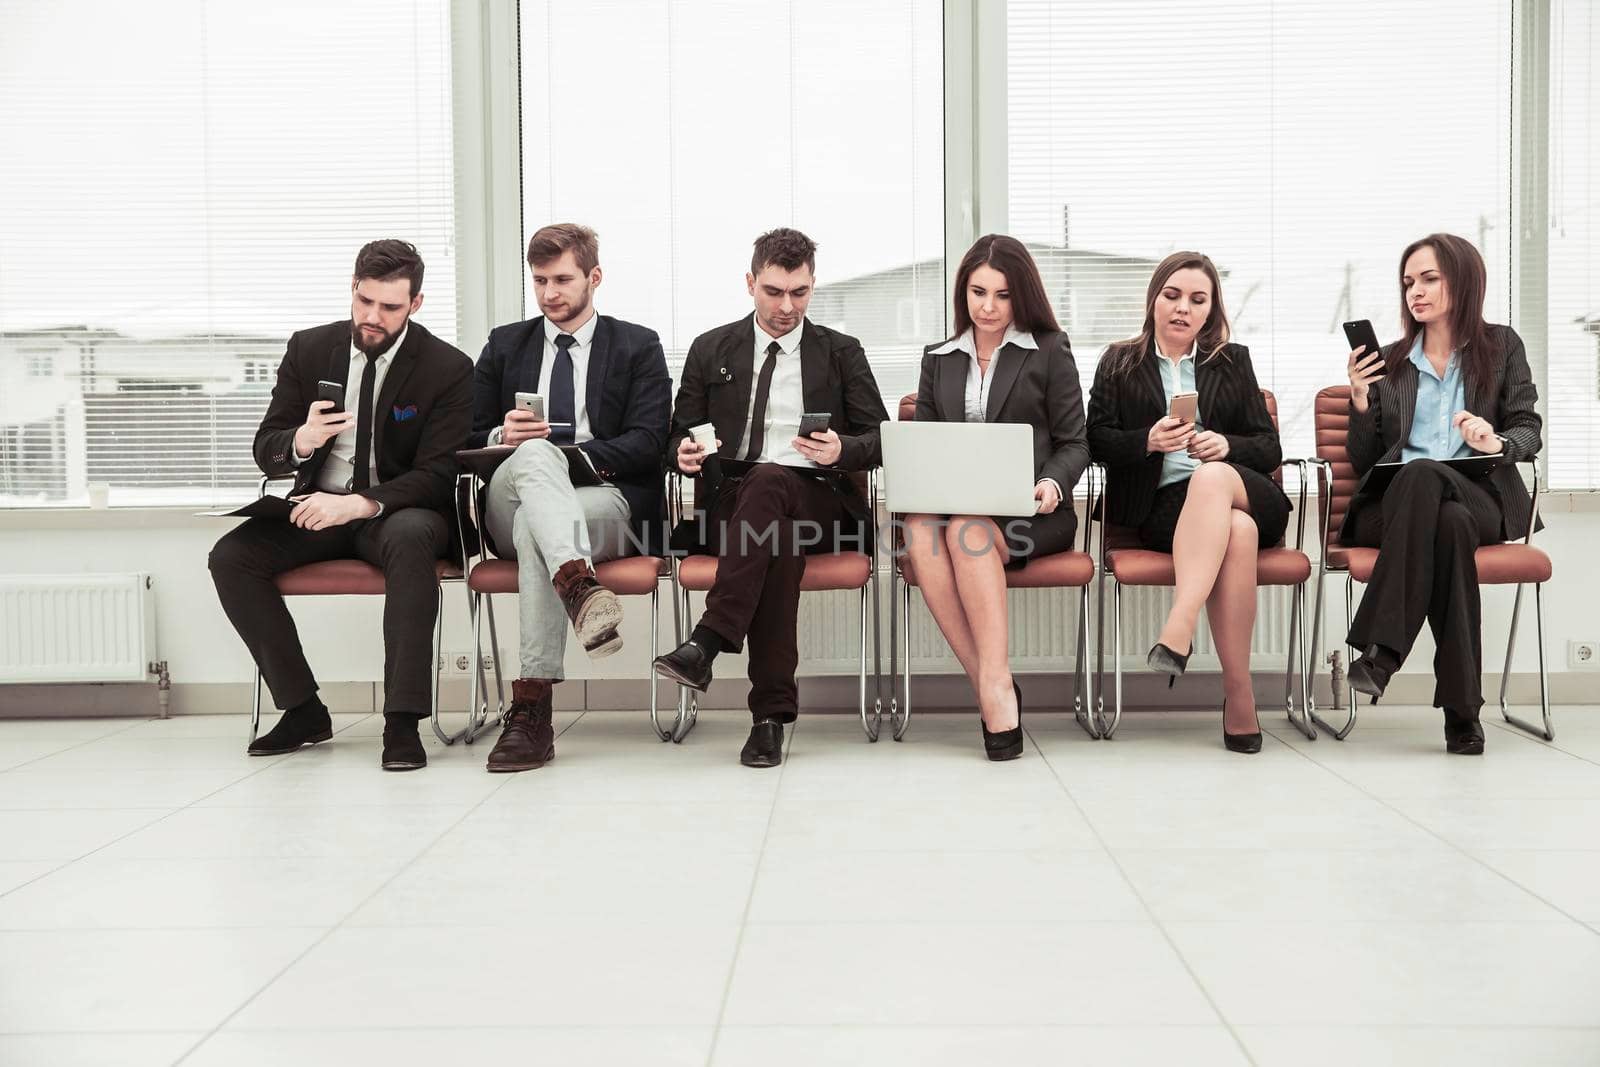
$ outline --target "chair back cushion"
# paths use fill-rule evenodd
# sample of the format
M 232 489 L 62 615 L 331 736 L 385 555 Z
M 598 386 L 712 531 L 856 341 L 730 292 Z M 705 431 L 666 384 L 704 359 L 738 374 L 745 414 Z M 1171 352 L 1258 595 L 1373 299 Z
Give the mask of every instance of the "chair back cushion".
M 1348 385 L 1338 385 L 1321 389 L 1314 398 L 1315 456 L 1332 464 L 1331 508 L 1329 542 L 1330 547 L 1336 547 L 1338 534 L 1359 480 L 1350 459 L 1347 446 L 1350 390 Z

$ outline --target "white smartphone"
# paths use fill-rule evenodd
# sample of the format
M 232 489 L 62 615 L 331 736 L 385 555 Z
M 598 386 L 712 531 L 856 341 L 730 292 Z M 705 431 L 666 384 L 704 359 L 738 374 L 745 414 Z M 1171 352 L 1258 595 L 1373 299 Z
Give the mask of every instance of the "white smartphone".
M 545 405 L 544 398 L 541 394 L 529 392 L 516 392 L 515 397 L 515 408 L 531 413 L 537 421 L 545 421 Z

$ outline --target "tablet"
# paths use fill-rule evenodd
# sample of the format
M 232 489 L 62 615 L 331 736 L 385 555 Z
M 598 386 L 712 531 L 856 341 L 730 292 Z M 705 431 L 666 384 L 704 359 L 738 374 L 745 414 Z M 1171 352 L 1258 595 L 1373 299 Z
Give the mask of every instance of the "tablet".
M 1461 473 L 1471 480 L 1479 480 L 1488 476 L 1504 459 L 1503 454 L 1478 455 L 1440 461 L 1446 466 Z M 1380 498 L 1397 473 L 1406 465 L 1402 462 L 1375 464 L 1367 473 L 1357 487 L 1357 493 Z

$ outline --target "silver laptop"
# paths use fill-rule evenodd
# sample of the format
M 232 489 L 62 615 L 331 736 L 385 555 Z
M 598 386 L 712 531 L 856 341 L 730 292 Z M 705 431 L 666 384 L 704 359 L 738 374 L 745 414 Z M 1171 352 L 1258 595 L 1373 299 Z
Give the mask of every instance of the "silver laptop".
M 1026 424 L 888 421 L 880 424 L 887 506 L 892 513 L 976 514 L 998 516 L 1030 516 L 1035 514 L 1032 428 Z

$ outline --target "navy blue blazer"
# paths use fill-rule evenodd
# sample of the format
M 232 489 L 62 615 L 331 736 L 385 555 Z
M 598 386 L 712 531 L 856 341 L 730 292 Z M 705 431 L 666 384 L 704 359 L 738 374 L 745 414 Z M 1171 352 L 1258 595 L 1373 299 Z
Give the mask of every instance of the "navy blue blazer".
M 589 355 L 585 399 L 586 412 L 593 439 L 580 445 L 601 475 L 617 486 L 629 503 L 634 525 L 641 530 L 659 530 L 665 518 L 662 459 L 670 421 L 672 388 L 660 339 L 654 330 L 608 316 L 598 315 Z M 503 422 L 505 414 L 514 408 L 515 392 L 537 392 L 545 344 L 542 316 L 492 329 L 475 367 L 472 433 L 467 447 L 484 448 L 489 431 Z

